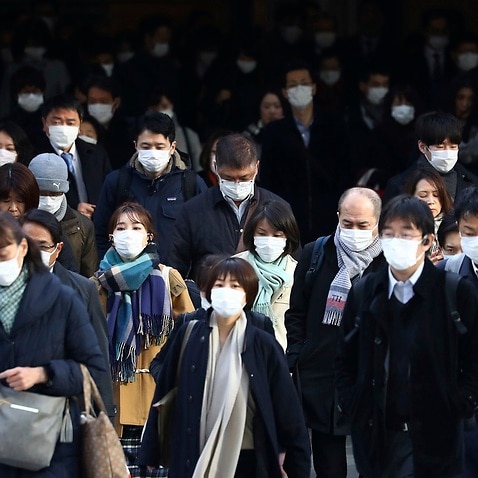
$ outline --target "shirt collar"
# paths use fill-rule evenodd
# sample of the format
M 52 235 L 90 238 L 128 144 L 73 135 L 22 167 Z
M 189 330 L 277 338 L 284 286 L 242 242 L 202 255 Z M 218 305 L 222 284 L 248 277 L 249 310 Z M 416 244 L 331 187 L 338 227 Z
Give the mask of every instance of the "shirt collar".
M 410 283 L 412 287 L 415 285 L 423 270 L 425 261 L 423 261 L 417 269 L 412 275 L 405 283 Z M 388 298 L 390 298 L 393 292 L 395 285 L 399 282 L 392 274 L 390 266 L 388 268 L 389 285 L 388 294 Z

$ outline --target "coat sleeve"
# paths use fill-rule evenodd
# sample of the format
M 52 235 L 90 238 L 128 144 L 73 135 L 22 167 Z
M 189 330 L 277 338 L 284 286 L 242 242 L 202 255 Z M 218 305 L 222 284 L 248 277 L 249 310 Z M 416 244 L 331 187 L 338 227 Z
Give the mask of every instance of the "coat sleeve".
M 170 255 L 169 265 L 177 269 L 183 278 L 187 278 L 191 267 L 194 246 L 193 241 L 191 224 L 191 220 L 189 212 L 188 203 L 186 203 L 182 208 L 176 220 L 173 234 L 172 245 Z
M 180 274 L 176 269 L 171 268 L 169 272 L 169 279 L 171 295 L 173 314 L 175 319 L 181 314 L 194 311 L 195 309 L 190 297 L 187 286 Z
M 93 222 L 87 218 L 81 218 L 81 225 L 84 235 L 81 253 L 80 274 L 88 278 L 94 274 L 98 267 L 98 255 L 96 246 L 95 233 Z

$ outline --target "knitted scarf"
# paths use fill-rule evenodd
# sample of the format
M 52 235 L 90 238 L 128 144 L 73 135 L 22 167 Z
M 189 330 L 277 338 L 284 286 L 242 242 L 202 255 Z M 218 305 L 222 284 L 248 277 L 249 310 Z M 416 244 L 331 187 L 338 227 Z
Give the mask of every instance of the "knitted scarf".
M 356 252 L 349 249 L 342 241 L 340 237 L 340 229 L 338 226 L 334 238 L 334 243 L 336 247 L 339 270 L 332 282 L 329 290 L 322 323 L 329 325 L 340 326 L 345 305 L 349 291 L 352 285 L 351 277 L 357 280 L 374 259 L 380 254 L 382 250 L 378 234 L 373 241 L 365 250 Z
M 146 348 L 153 344 L 161 344 L 173 328 L 173 322 L 170 297 L 158 266 L 159 259 L 154 246 L 148 246 L 140 256 L 133 261 L 123 262 L 113 247 L 109 249 L 100 264 L 100 270 L 96 273 L 99 283 L 108 291 L 107 310 L 107 320 L 111 368 L 113 380 L 119 382 L 133 382 L 135 378 L 137 357 L 140 353 L 142 348 Z
M 279 319 L 274 314 L 272 308 L 272 302 L 275 294 L 279 292 L 286 285 L 292 283 L 292 278 L 285 270 L 288 259 L 287 255 L 279 259 L 273 263 L 263 262 L 260 257 L 249 252 L 247 255 L 246 260 L 251 263 L 255 270 L 259 280 L 259 289 L 253 305 L 252 310 L 259 312 L 269 317 L 272 321 L 275 328 Z
M 66 196 L 67 195 L 63 194 L 63 199 L 59 209 L 54 213 L 54 215 L 59 222 L 61 222 L 65 216 L 67 209 L 67 201 Z

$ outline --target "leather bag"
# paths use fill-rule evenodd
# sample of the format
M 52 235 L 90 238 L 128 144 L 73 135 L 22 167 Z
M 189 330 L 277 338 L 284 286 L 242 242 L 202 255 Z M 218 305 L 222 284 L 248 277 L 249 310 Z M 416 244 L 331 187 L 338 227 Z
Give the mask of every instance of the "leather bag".
M 107 414 L 105 406 L 97 387 L 87 368 L 82 363 L 81 368 L 83 376 L 84 410 L 81 415 L 82 451 L 82 478 L 127 478 L 129 474 L 124 453 L 117 434 Z M 95 412 L 95 406 L 99 413 Z
M 72 427 L 69 412 L 69 404 L 67 398 L 50 396 L 24 391 L 16 391 L 9 387 L 0 385 L 0 463 L 13 467 L 33 471 L 37 471 L 49 466 L 58 441 L 63 431 L 62 442 L 72 441 Z

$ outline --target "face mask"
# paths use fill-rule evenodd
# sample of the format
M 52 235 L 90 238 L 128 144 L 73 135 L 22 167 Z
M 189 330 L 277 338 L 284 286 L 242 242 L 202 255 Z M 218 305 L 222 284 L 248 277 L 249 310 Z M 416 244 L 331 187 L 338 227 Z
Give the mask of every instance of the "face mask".
M 120 63 L 123 63 L 129 60 L 134 57 L 134 52 L 127 51 L 125 52 L 121 52 L 117 53 L 116 57 Z
M 282 36 L 285 42 L 289 44 L 293 44 L 296 43 L 302 34 L 302 30 L 299 26 L 295 25 L 291 25 L 289 26 L 283 27 L 281 31 Z
M 320 79 L 328 86 L 332 86 L 338 82 L 340 78 L 341 74 L 341 70 L 322 70 L 320 73 Z
M 243 201 L 247 198 L 253 194 L 254 188 L 254 179 L 250 181 L 237 182 L 220 179 L 219 183 L 220 189 L 223 195 L 228 197 L 234 201 Z
M 173 114 L 173 109 L 165 109 L 160 111 L 162 112 L 160 113 L 163 113 L 170 117 L 171 118 L 172 118 L 174 113 Z
M 0 166 L 3 166 L 4 164 L 13 163 L 15 162 L 17 157 L 17 153 L 15 152 L 9 151 L 5 149 L 0 149 Z
M 379 105 L 382 101 L 388 92 L 388 88 L 386 87 L 370 87 L 367 92 L 367 98 L 370 103 L 374 105 Z
M 430 164 L 439 172 L 443 173 L 447 173 L 452 170 L 456 163 L 458 158 L 458 150 L 448 150 L 432 151 L 427 147 L 431 155 Z
M 336 39 L 336 33 L 334 32 L 316 32 L 314 36 L 315 38 L 315 42 L 318 47 L 323 49 L 331 47 L 334 43 Z
M 101 66 L 105 72 L 106 74 L 106 76 L 111 77 L 113 72 L 114 64 L 112 63 L 108 64 L 101 64 Z
M 97 139 L 84 135 L 79 135 L 78 138 L 90 144 L 97 144 Z
M 4 261 L 0 262 L 0 286 L 4 287 L 9 286 L 17 279 L 22 269 L 22 265 L 18 266 L 18 258 L 20 250 L 18 248 L 17 256 L 9 260 Z
M 399 238 L 392 238 L 388 239 L 382 239 L 381 241 L 383 252 L 388 264 L 393 268 L 397 270 L 405 270 L 415 265 L 422 256 L 418 257 L 416 256 L 418 247 L 422 241 L 410 240 Z
M 41 256 L 42 261 L 44 265 L 48 268 L 49 268 L 54 264 L 50 265 L 51 257 L 56 251 L 58 247 L 58 245 L 56 245 L 55 249 L 50 253 L 46 251 L 40 250 Z
M 391 111 L 391 115 L 399 124 L 404 125 L 408 124 L 414 119 L 415 111 L 415 107 L 408 105 L 400 105 L 398 106 L 393 106 Z
M 64 194 L 58 196 L 46 196 L 40 195 L 39 200 L 38 209 L 46 211 L 54 215 L 60 208 L 64 198 Z
M 373 229 L 369 230 L 365 230 L 351 229 L 340 228 L 340 237 L 343 243 L 352 251 L 357 252 L 365 250 L 374 240 L 373 231 L 377 228 L 377 224 Z
M 458 67 L 463 71 L 468 71 L 474 68 L 478 65 L 478 53 L 470 52 L 466 52 L 468 53 L 462 53 L 458 55 Z
M 236 63 L 238 67 L 242 73 L 246 74 L 250 73 L 255 70 L 257 65 L 257 61 L 243 60 L 237 59 Z
M 156 150 L 152 149 L 150 150 L 138 150 L 138 160 L 142 165 L 147 172 L 152 174 L 156 174 L 162 172 L 166 167 L 169 162 L 170 158 L 170 150 Z
M 291 105 L 296 108 L 302 109 L 309 105 L 313 101 L 312 90 L 312 86 L 303 85 L 300 85 L 287 89 L 288 96 L 288 100 Z
M 28 112 L 33 112 L 38 110 L 40 106 L 44 103 L 44 98 L 42 94 L 28 93 L 23 93 L 18 95 L 18 105 L 24 110 Z
M 436 50 L 441 50 L 445 48 L 448 44 L 448 38 L 447 36 L 443 36 L 433 35 L 428 38 L 428 42 L 431 47 Z
M 130 259 L 137 258 L 146 247 L 146 235 L 144 232 L 136 230 L 123 230 L 121 231 L 117 231 L 113 233 L 113 245 L 116 251 L 122 258 Z
M 78 136 L 79 128 L 78 126 L 58 125 L 53 125 L 48 128 L 49 133 L 49 137 L 52 143 L 59 149 L 64 149 L 72 145 Z
M 222 317 L 227 318 L 234 316 L 240 313 L 244 306 L 244 301 L 245 295 L 244 291 L 237 290 L 227 287 L 221 287 L 211 289 L 211 304 L 215 312 Z
M 26 47 L 24 50 L 25 55 L 29 57 L 34 60 L 38 61 L 42 60 L 43 57 L 46 52 L 46 48 L 42 47 Z
M 158 43 L 160 42 L 156 43 L 155 44 L 152 51 L 153 56 L 160 58 L 166 56 L 169 51 L 169 43 Z
M 255 249 L 260 258 L 265 262 L 269 263 L 274 262 L 282 255 L 285 249 L 286 245 L 286 238 L 266 236 L 254 236 L 254 243 Z
M 208 310 L 211 306 L 211 304 L 202 293 L 200 293 L 200 297 L 201 307 L 202 308 L 206 310 Z
M 100 124 L 104 125 L 108 123 L 112 118 L 114 113 L 112 104 L 104 104 L 97 103 L 93 104 L 88 104 L 88 111 Z
M 465 236 L 460 235 L 461 239 L 461 245 L 463 252 L 474 264 L 478 264 L 478 237 L 476 236 L 471 237 Z
M 210 66 L 217 56 L 217 53 L 213 51 L 203 51 L 199 53 L 199 60 L 204 64 L 207 66 Z

